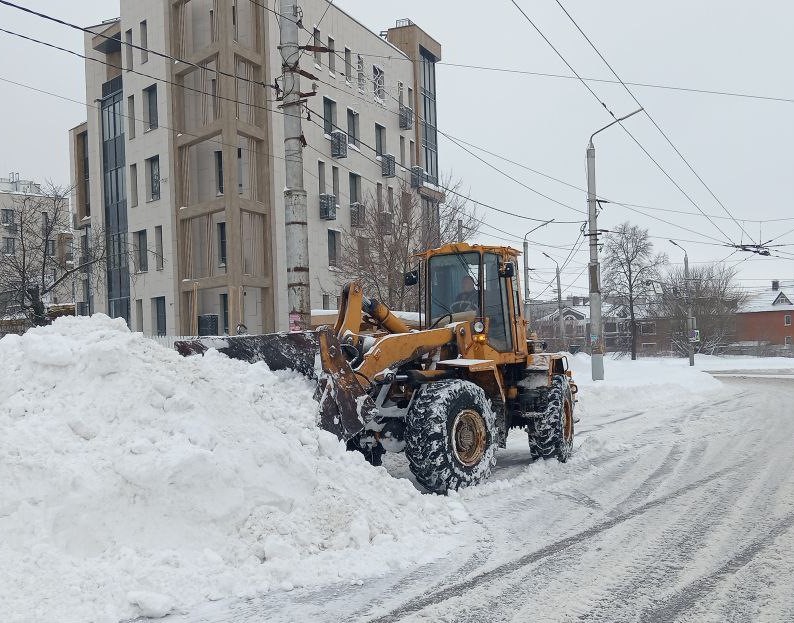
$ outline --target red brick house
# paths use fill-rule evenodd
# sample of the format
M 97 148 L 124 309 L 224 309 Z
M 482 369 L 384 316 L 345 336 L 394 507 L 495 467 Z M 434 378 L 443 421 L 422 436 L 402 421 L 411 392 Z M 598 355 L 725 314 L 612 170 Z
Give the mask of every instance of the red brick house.
M 751 295 L 743 306 L 737 311 L 736 337 L 739 342 L 791 347 L 794 334 L 794 326 L 791 321 L 794 314 L 794 281 L 780 281 L 776 280 L 771 282 L 771 288 L 767 289 L 760 293 Z

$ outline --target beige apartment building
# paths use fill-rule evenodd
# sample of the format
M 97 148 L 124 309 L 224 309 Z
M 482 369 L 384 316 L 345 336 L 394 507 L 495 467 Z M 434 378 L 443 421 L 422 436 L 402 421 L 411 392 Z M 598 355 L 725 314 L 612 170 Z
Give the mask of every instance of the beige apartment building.
M 103 285 L 94 293 L 87 278 L 77 294 L 82 313 L 101 312 L 126 319 L 131 328 L 149 334 L 232 333 L 241 322 L 253 333 L 288 328 L 284 214 L 285 167 L 283 118 L 279 99 L 282 74 L 277 16 L 269 4 L 242 0 L 121 0 L 121 17 L 90 28 L 93 34 L 85 36 L 87 103 L 87 122 L 70 131 L 75 223 L 84 245 L 99 230 L 107 238 L 110 257 Z M 352 235 L 364 204 L 371 196 L 380 209 L 391 210 L 401 189 L 408 187 L 430 223 L 444 197 L 438 186 L 435 63 L 441 59 L 441 45 L 407 19 L 378 35 L 326 0 L 303 1 L 301 43 L 313 46 L 301 57 L 302 89 L 306 99 L 304 175 L 308 198 L 311 293 L 313 308 L 334 308 L 339 290 L 338 264 L 342 236 Z

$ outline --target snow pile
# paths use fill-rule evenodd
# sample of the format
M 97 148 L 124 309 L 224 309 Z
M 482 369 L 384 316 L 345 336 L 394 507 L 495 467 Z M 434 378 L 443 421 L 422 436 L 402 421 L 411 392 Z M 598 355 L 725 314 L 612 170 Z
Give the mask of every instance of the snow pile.
M 123 321 L 97 315 L 92 318 L 61 318 L 52 326 L 0 339 L 0 590 L 4 621 L 111 621 L 138 616 L 161 616 L 198 602 L 342 580 L 348 582 L 443 554 L 468 518 L 457 498 L 420 495 L 408 481 L 391 478 L 382 468 L 369 467 L 358 453 L 347 453 L 335 437 L 314 427 L 316 408 L 310 383 L 293 373 L 271 373 L 264 364 L 248 365 L 211 352 L 188 360 L 127 329 Z

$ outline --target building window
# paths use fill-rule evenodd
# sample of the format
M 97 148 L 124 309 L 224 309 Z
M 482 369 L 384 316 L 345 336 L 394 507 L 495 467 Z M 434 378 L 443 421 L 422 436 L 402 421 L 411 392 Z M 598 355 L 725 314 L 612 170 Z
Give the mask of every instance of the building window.
M 328 235 L 328 263 L 329 267 L 337 267 L 339 264 L 341 253 L 341 233 L 338 231 L 329 229 L 327 233 Z
M 353 69 L 352 64 L 352 53 L 350 49 L 346 47 L 344 51 L 345 65 L 345 75 L 348 82 L 352 80 Z
M 349 173 L 349 196 L 351 203 L 359 202 L 361 194 L 361 185 L 360 176 L 354 173 Z
M 334 196 L 337 203 L 339 202 L 340 193 L 339 186 L 339 171 L 338 167 L 334 166 L 332 168 L 332 191 Z
M 792 336 L 785 336 L 785 345 L 787 346 L 791 346 L 792 344 Z
M 1 221 L 2 225 L 12 225 L 14 221 L 14 213 L 12 209 L 2 209 L 1 216 Z
M 359 91 L 363 93 L 365 90 L 365 84 L 364 61 L 361 55 L 357 55 L 357 79 Z
M 336 125 L 336 102 L 324 96 L 323 100 L 324 122 L 324 133 L 329 136 L 333 131 Z
M 421 137 L 424 160 L 424 167 L 429 183 L 438 184 L 438 155 L 437 132 L 436 99 L 435 57 L 423 48 L 420 48 L 421 60 L 421 88 L 422 112 Z
M 410 140 L 409 145 L 409 161 L 410 167 L 414 167 L 416 163 L 415 160 L 415 142 L 412 140 Z
M 385 153 L 386 147 L 386 128 L 376 123 L 375 126 L 375 146 L 376 156 L 381 156 Z
M 155 243 L 156 265 L 156 270 L 160 271 L 163 270 L 164 264 L 163 232 L 162 226 L 155 226 Z
M 141 53 L 141 64 L 148 62 L 148 32 L 147 23 L 145 20 L 140 22 L 140 47 L 142 48 Z
M 154 320 L 153 325 L 155 326 L 156 334 L 159 336 L 163 336 L 167 334 L 166 327 L 166 314 L 165 297 L 156 297 L 152 299 L 152 303 Z
M 142 230 L 134 233 L 135 248 L 136 266 L 137 272 L 148 272 L 148 259 L 147 236 L 147 230 Z
M 358 148 L 359 144 L 359 114 L 351 109 L 347 109 L 348 143 Z
M 387 205 L 390 212 L 394 213 L 394 189 L 391 187 L 387 187 Z
M 658 348 L 656 343 L 642 343 L 641 346 L 641 350 L 646 351 L 654 351 Z
M 398 102 L 399 106 L 403 106 L 404 102 L 403 97 L 403 83 L 402 81 L 398 81 L 397 85 L 398 97 Z
M 135 110 L 134 96 L 130 95 L 127 99 L 128 103 L 128 108 L 127 112 L 128 116 L 127 120 L 128 130 L 128 136 L 131 140 L 135 138 L 136 127 Z
M 329 50 L 328 55 L 328 68 L 330 72 L 335 73 L 335 42 L 333 38 L 328 37 L 328 41 L 327 46 Z
M 155 156 L 146 160 L 147 201 L 155 201 L 160 199 L 160 175 L 159 156 Z
M 127 71 L 130 71 L 133 67 L 133 50 L 132 46 L 133 42 L 133 33 L 131 29 L 125 32 L 125 63 Z
M 156 129 L 158 126 L 158 109 L 157 86 L 156 84 L 143 90 L 144 108 L 144 122 L 146 131 Z
M 319 194 L 325 194 L 326 190 L 325 164 L 326 163 L 318 160 L 318 190 Z
M 331 309 L 330 306 L 330 301 L 331 297 L 327 294 L 323 294 L 322 296 L 323 306 L 323 310 L 327 310 Z
M 405 168 L 405 137 L 401 136 L 400 137 L 400 165 Z
M 130 206 L 134 207 L 138 205 L 138 183 L 137 168 L 137 164 L 130 164 Z
M 144 329 L 143 308 L 143 299 L 137 299 L 135 304 L 136 306 L 136 325 L 137 331 L 143 333 Z
M 223 333 L 228 335 L 229 331 L 229 319 L 228 296 L 227 292 L 220 295 L 220 301 L 221 317 L 222 329 Z
M 244 186 L 243 182 L 244 176 L 244 165 L 242 153 L 242 148 L 238 147 L 237 154 L 237 162 L 238 190 L 238 194 L 243 195 Z
M 383 208 L 383 183 L 376 183 L 376 200 L 379 211 Z
M 323 58 L 323 53 L 319 51 L 323 44 L 320 41 L 320 29 L 315 27 L 314 32 L 314 64 L 319 66 L 322 62 Z
M 375 98 L 381 101 L 385 101 L 385 74 L 382 68 L 373 65 L 373 86 Z
M 234 40 L 238 42 L 239 36 L 239 31 L 237 15 L 237 1 L 235 0 L 234 1 L 231 8 L 232 19 L 233 35 Z
M 46 240 L 45 247 L 45 252 L 47 257 L 55 257 L 55 240 Z
M 15 252 L 15 239 L 8 237 L 2 237 L 2 253 L 8 255 L 13 255 Z
M 792 323 L 792 316 L 788 314 L 784 316 L 784 325 L 786 326 L 790 326 Z
M 224 182 L 223 159 L 223 153 L 220 149 L 214 152 L 214 166 L 216 186 L 216 193 L 219 197 L 224 194 Z
M 649 322 L 647 323 L 640 323 L 640 334 L 647 335 L 656 335 L 656 322 Z
M 217 224 L 218 250 L 218 258 L 219 266 L 224 267 L 226 266 L 227 256 L 226 227 L 226 222 L 221 222 Z

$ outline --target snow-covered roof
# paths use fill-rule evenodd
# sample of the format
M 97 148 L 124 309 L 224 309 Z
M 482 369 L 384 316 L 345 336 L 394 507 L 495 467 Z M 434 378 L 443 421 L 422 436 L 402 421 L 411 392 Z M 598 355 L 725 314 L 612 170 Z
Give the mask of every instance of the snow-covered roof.
M 777 289 L 772 289 L 772 286 L 762 292 L 751 295 L 739 310 L 739 313 L 749 313 L 779 311 L 794 311 L 794 280 L 789 280 L 785 281 L 781 280 Z
M 589 305 L 565 306 L 563 308 L 563 318 L 572 317 L 581 320 L 589 320 L 590 316 L 590 309 Z M 553 321 L 557 319 L 559 310 L 555 309 L 552 312 L 544 316 L 539 319 L 540 322 L 547 321 Z

